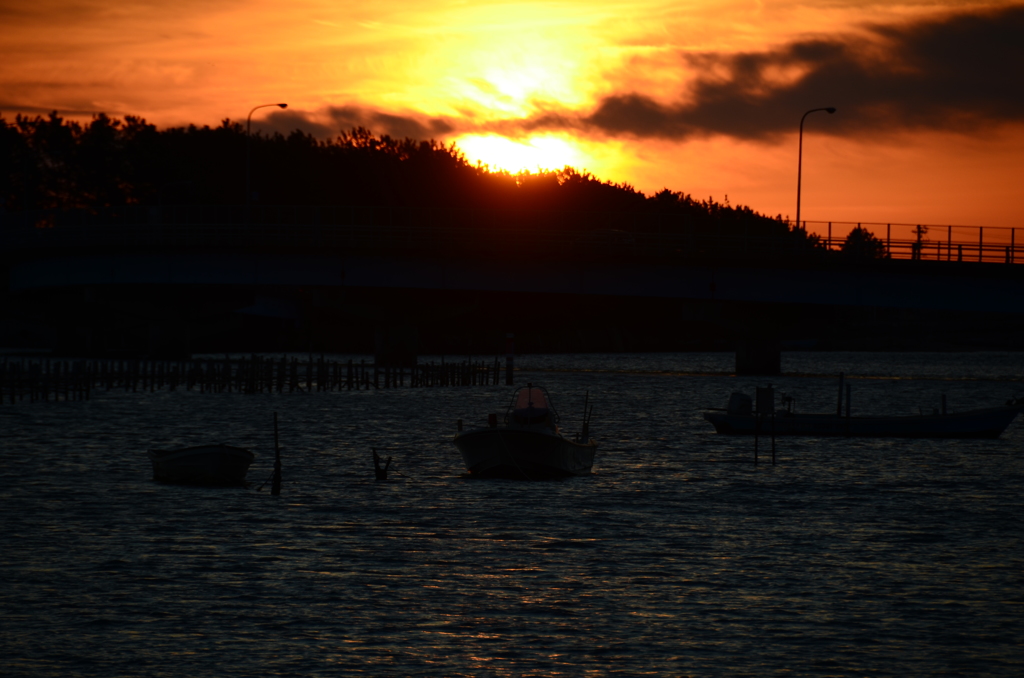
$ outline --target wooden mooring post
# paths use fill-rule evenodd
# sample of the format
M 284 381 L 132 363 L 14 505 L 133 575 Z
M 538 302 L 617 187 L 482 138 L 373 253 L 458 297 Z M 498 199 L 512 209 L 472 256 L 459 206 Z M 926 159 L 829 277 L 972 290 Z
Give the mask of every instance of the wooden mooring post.
M 271 496 L 280 496 L 281 484 L 282 480 L 281 475 L 282 470 L 281 463 L 281 459 L 279 443 L 278 422 L 277 411 L 274 414 L 274 436 L 275 458 Z
M 772 465 L 775 465 L 776 458 L 774 389 L 770 383 L 767 387 L 757 387 L 756 391 L 754 417 L 755 415 L 754 448 L 754 465 L 758 465 L 758 435 L 761 424 L 768 420 L 771 440 Z

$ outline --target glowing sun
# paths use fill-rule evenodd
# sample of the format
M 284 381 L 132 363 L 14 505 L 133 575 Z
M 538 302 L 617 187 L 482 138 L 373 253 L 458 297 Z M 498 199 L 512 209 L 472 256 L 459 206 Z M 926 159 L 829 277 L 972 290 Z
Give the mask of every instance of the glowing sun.
M 466 135 L 455 140 L 458 147 L 472 164 L 479 162 L 496 171 L 503 170 L 513 173 L 524 171 L 533 172 L 547 170 L 555 170 L 570 166 L 582 170 L 588 157 L 570 140 L 556 136 L 536 136 L 521 140 L 514 140 L 498 135 Z

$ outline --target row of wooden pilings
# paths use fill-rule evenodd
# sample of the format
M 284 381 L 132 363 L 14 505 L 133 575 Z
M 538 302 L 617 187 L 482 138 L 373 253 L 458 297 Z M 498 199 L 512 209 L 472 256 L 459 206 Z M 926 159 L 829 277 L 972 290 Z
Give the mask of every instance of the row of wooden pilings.
M 182 389 L 207 393 L 265 393 L 318 392 L 408 387 L 439 387 L 501 384 L 501 364 L 497 358 L 491 363 L 474 361 L 426 363 L 408 367 L 385 366 L 363 360 L 358 362 L 309 357 L 305 362 L 295 357 L 268 357 L 253 355 L 247 358 L 233 358 L 176 360 L 119 360 L 97 359 L 64 360 L 46 359 L 5 359 L 0 365 L 0 404 L 7 403 L 72 400 L 88 400 L 95 390 L 119 390 L 132 392 Z

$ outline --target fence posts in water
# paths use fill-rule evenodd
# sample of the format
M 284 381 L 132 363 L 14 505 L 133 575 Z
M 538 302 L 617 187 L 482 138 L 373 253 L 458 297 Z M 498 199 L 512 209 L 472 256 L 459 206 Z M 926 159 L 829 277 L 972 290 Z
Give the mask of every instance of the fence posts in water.
M 94 389 L 153 392 L 161 390 L 197 390 L 202 393 L 231 393 L 248 394 L 350 390 L 406 387 L 405 368 L 366 364 L 365 359 L 354 365 L 352 360 L 333 362 L 322 356 L 308 361 L 304 380 L 300 359 L 282 356 L 279 360 L 253 354 L 249 357 L 184 360 L 103 360 L 3 359 L 0 363 L 0 404 L 70 400 L 90 400 Z M 501 362 L 496 356 L 493 363 L 471 361 L 418 364 L 410 368 L 408 387 L 498 385 L 501 381 Z

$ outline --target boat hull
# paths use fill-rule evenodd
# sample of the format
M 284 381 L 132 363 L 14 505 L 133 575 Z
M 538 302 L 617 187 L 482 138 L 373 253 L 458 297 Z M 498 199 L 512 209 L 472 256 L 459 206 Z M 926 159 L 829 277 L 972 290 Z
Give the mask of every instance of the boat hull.
M 153 466 L 153 479 L 162 482 L 225 486 L 244 486 L 246 473 L 255 456 L 251 451 L 226 445 L 205 445 L 174 450 L 150 450 L 148 454 Z
M 585 444 L 574 442 L 554 433 L 508 428 L 487 428 L 458 433 L 453 442 L 461 453 L 467 468 L 473 477 L 525 479 L 555 479 L 590 474 L 597 446 L 595 440 Z
M 757 421 L 754 415 L 741 415 L 722 412 L 706 412 L 704 416 L 720 434 L 745 435 L 805 436 L 822 437 L 838 436 L 865 437 L 940 438 L 998 438 L 1021 410 L 1017 407 L 999 407 L 951 414 L 891 417 L 846 417 L 824 414 L 806 414 L 776 413 L 775 417 L 766 416 Z

